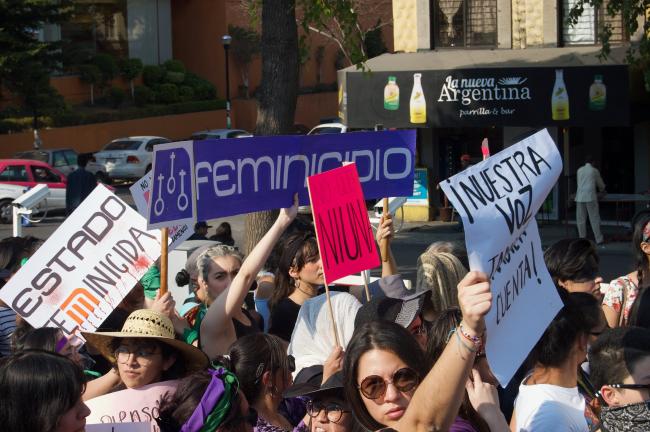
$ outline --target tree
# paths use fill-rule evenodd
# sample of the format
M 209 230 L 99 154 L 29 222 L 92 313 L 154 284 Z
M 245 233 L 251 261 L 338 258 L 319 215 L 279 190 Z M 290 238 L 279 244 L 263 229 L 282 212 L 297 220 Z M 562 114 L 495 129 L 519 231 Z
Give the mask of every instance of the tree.
M 80 75 L 80 78 L 81 81 L 90 85 L 90 99 L 91 105 L 94 105 L 94 86 L 100 82 L 101 78 L 101 72 L 97 66 L 92 64 L 86 64 L 79 66 L 78 70 Z
M 296 17 L 296 7 L 300 8 L 303 30 L 311 28 L 321 29 L 334 19 L 343 36 L 340 45 L 344 48 L 350 61 L 363 67 L 365 59 L 362 40 L 359 32 L 356 14 L 351 0 L 299 0 L 298 6 L 295 0 L 260 1 L 256 0 L 249 4 L 249 9 L 254 15 L 261 9 L 262 84 L 258 96 L 259 101 L 257 114 L 256 135 L 267 135 L 290 134 L 293 128 L 298 93 L 299 61 L 299 41 Z M 267 231 L 273 223 L 276 213 L 271 211 L 247 214 L 246 223 L 246 239 L 245 249 L 248 253 Z
M 249 66 L 254 57 L 260 53 L 260 35 L 253 30 L 231 25 L 229 25 L 229 33 L 232 38 L 232 42 L 230 47 L 230 51 L 236 64 L 239 67 L 245 94 L 245 98 L 249 98 Z
M 126 79 L 129 80 L 132 99 L 135 100 L 134 87 L 134 81 L 141 73 L 143 69 L 143 65 L 142 61 L 138 58 L 130 58 L 126 59 L 121 59 L 119 63 L 119 67 L 121 75 Z
M 21 98 L 23 105 L 34 117 L 34 126 L 38 127 L 38 117 L 53 109 L 61 106 L 61 99 L 49 83 L 50 73 L 59 68 L 61 43 L 39 41 L 38 32 L 44 25 L 61 23 L 67 19 L 72 9 L 70 0 L 61 0 L 57 2 L 38 0 L 1 0 L 0 5 L 0 83 L 13 94 Z
M 100 89 L 102 96 L 106 90 L 109 87 L 111 82 L 118 74 L 119 70 L 115 59 L 109 54 L 100 53 L 95 55 L 90 62 L 97 67 L 100 73 L 100 78 L 97 84 Z

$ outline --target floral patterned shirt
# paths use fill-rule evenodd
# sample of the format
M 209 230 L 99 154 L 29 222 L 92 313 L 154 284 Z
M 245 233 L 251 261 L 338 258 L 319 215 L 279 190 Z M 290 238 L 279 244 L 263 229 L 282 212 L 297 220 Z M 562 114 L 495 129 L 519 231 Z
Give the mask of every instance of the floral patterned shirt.
M 605 292 L 603 300 L 603 305 L 607 305 L 620 314 L 622 308 L 623 310 L 623 318 L 622 325 L 626 326 L 628 322 L 631 309 L 639 291 L 636 285 L 628 275 L 612 280 Z M 622 304 L 625 297 L 625 303 L 623 306 Z

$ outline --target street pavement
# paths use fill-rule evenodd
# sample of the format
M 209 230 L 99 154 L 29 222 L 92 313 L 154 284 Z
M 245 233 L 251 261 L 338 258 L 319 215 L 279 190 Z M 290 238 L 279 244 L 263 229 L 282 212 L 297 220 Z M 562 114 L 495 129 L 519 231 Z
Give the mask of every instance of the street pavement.
M 464 235 L 458 228 L 458 224 L 454 222 L 449 223 L 437 222 L 405 222 L 397 233 L 392 244 L 393 252 L 403 276 L 415 283 L 417 268 L 417 258 L 430 244 L 436 241 L 452 241 L 464 244 Z M 630 244 L 630 236 L 627 227 L 603 226 L 603 231 L 608 241 L 604 247 L 598 250 L 601 261 L 600 272 L 605 282 L 632 271 L 633 257 Z M 568 237 L 577 237 L 577 231 L 574 225 L 566 225 L 555 222 L 540 222 L 539 227 L 543 249 L 561 239 Z M 31 235 L 45 239 L 66 219 L 62 216 L 47 217 L 43 222 L 30 227 L 23 227 L 23 235 Z M 243 245 L 245 215 L 230 217 L 208 221 L 211 234 L 221 221 L 228 221 L 231 225 L 236 245 Z M 133 206 L 133 201 L 126 185 L 118 185 L 115 192 L 128 204 Z M 0 238 L 12 236 L 12 225 L 0 225 Z M 376 270 L 372 272 L 374 276 L 379 276 L 381 270 Z

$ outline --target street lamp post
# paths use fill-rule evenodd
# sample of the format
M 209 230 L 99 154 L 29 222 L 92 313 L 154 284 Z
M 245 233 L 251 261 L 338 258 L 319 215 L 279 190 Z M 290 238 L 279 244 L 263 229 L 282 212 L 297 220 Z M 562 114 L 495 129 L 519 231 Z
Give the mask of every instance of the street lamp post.
M 229 75 L 229 50 L 232 39 L 231 35 L 224 35 L 221 39 L 222 43 L 224 47 L 225 55 L 225 65 L 226 87 L 226 121 L 227 129 L 231 129 L 231 107 Z

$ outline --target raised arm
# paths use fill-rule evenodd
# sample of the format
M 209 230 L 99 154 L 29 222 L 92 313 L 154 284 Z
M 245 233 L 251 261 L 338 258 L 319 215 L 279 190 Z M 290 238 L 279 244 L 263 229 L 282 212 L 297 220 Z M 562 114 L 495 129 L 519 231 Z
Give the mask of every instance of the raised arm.
M 450 336 L 447 346 L 434 366 L 424 379 L 416 391 L 404 415 L 400 421 L 398 431 L 420 431 L 424 432 L 448 430 L 456 417 L 464 396 L 465 386 L 472 367 L 477 349 L 477 345 L 464 335 L 474 338 L 483 336 L 485 329 L 484 317 L 491 307 L 492 297 L 487 276 L 483 273 L 474 271 L 467 274 L 458 285 L 458 296 L 463 318 L 460 326 Z
M 383 239 L 387 241 L 388 245 L 387 250 L 387 260 L 382 262 L 382 272 L 381 276 L 385 277 L 397 274 L 399 273 L 395 259 L 392 252 L 391 244 L 394 237 L 394 229 L 393 220 L 390 214 L 388 212 L 386 215 L 381 217 L 379 225 L 377 229 L 376 238 L 377 243 L 381 246 Z
M 208 309 L 201 325 L 201 336 L 204 341 L 212 340 L 221 333 L 225 331 L 233 316 L 241 307 L 250 288 L 280 237 L 296 217 L 298 209 L 298 198 L 295 194 L 293 207 L 282 209 L 274 224 L 254 248 L 244 261 L 237 275 L 227 289 L 218 296 Z M 204 348 L 211 350 L 211 343 L 202 343 Z

